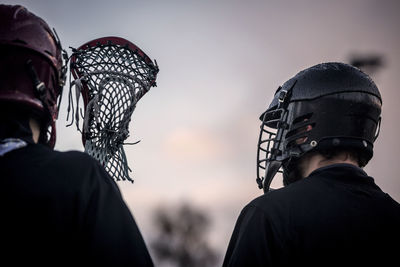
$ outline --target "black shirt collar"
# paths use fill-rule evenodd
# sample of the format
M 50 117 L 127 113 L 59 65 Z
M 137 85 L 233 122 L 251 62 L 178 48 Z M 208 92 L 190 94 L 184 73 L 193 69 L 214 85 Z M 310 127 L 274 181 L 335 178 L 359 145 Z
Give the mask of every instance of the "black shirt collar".
M 337 164 L 333 164 L 321 167 L 315 170 L 310 173 L 309 177 L 312 176 L 319 174 L 320 172 L 327 171 L 334 171 L 337 169 L 343 170 L 344 169 L 348 171 L 356 172 L 360 175 L 364 176 L 368 176 L 366 172 L 363 169 L 352 164 L 346 163 L 335 163 Z
M 376 185 L 374 179 L 367 174 L 364 170 L 354 165 L 345 163 L 341 163 L 337 164 L 334 164 L 322 167 L 315 170 L 305 179 L 315 178 L 320 179 L 335 180 L 335 181 L 347 184 L 355 184 L 359 186 L 362 184 Z

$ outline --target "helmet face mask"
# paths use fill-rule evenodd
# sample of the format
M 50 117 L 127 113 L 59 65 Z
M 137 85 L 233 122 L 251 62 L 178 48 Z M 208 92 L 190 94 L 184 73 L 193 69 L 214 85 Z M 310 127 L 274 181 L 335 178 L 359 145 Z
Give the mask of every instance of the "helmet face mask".
M 258 145 L 257 166 L 257 184 L 267 192 L 271 182 L 277 172 L 283 172 L 284 181 L 285 185 L 301 178 L 293 176 L 293 172 L 298 176 L 297 164 L 299 159 L 308 152 L 336 148 L 359 150 L 366 154 L 369 160 L 372 156 L 373 143 L 377 137 L 376 132 L 379 127 L 381 102 L 379 91 L 370 78 L 359 70 L 351 66 L 341 63 L 325 63 L 314 66 L 299 73 L 278 89 L 272 102 L 267 110 L 261 116 L 262 123 Z

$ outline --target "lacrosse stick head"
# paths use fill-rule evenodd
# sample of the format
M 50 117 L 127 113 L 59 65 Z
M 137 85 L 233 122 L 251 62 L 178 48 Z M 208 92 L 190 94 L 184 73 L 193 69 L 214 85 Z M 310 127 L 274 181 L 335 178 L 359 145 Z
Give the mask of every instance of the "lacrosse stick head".
M 79 96 L 83 97 L 84 109 L 82 133 L 82 140 L 86 152 L 98 160 L 115 180 L 126 180 L 133 181 L 128 174 L 129 169 L 123 148 L 124 142 L 129 137 L 129 125 L 133 111 L 141 97 L 149 91 L 152 86 L 156 86 L 156 78 L 158 71 L 157 65 L 139 48 L 128 40 L 118 37 L 106 37 L 93 40 L 73 50 L 70 67 L 74 80 L 71 84 L 76 90 L 76 107 L 75 120 L 79 130 Z

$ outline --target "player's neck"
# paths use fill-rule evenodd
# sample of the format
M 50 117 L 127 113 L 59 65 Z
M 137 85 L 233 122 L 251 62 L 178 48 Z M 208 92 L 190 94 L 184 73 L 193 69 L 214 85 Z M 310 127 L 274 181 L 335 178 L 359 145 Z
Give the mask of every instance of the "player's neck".
M 327 159 L 320 154 L 317 153 L 312 155 L 305 160 L 306 161 L 302 163 L 301 169 L 302 173 L 302 177 L 307 177 L 315 170 L 319 168 L 335 164 L 344 163 L 351 164 L 357 166 L 358 166 L 357 162 L 350 158 L 345 155 L 339 155 L 336 157 L 331 159 Z
M 40 128 L 39 124 L 36 120 L 32 119 L 30 119 L 29 123 L 32 133 L 32 138 L 35 143 L 38 143 L 39 138 L 40 134 Z

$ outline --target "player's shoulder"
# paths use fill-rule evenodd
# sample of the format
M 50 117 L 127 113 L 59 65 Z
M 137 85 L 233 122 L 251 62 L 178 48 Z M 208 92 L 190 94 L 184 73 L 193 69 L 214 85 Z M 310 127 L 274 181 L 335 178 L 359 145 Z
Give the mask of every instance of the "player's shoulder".
M 249 202 L 245 208 L 253 208 L 267 213 L 285 210 L 288 210 L 292 208 L 302 201 L 302 198 L 310 192 L 312 187 L 311 181 L 307 181 L 304 179 L 296 182 L 287 186 L 280 188 L 271 190 L 268 192 L 256 198 Z
M 287 201 L 287 198 L 285 198 L 286 192 L 286 188 L 281 188 L 277 189 L 271 190 L 270 191 L 254 199 L 247 204 L 246 208 L 255 208 L 263 210 L 271 208 L 278 205 L 281 205 L 283 200 L 283 202 Z
M 89 166 L 97 163 L 94 159 L 86 153 L 77 150 L 63 151 L 53 150 L 43 145 L 37 144 L 32 147 L 32 151 L 33 150 L 39 155 L 43 157 L 48 159 L 49 163 L 55 164 L 72 165 L 84 165 Z
M 53 152 L 55 160 L 59 160 L 65 162 L 70 162 L 74 163 L 76 162 L 80 164 L 94 164 L 96 163 L 95 159 L 86 153 L 79 151 L 75 150 L 65 151 L 58 151 L 54 150 Z
M 68 176 L 68 179 L 74 179 L 74 177 L 79 177 L 76 179 L 82 180 L 102 178 L 101 180 L 107 180 L 110 178 L 104 169 L 97 160 L 92 157 L 86 153 L 79 151 L 74 150 L 68 151 L 60 151 L 49 149 L 48 147 L 41 145 L 35 145 L 32 149 L 36 155 L 40 158 L 43 164 L 49 172 L 57 172 L 59 177 Z

